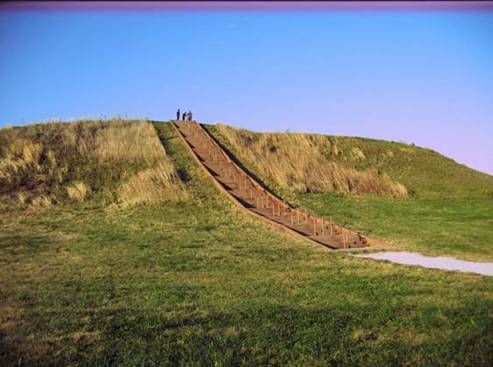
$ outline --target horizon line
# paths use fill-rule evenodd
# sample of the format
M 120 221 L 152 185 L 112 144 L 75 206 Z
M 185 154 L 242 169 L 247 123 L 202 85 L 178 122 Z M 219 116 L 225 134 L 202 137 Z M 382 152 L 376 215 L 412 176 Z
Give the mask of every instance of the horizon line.
M 396 140 L 389 138 L 379 138 L 371 136 L 359 135 L 336 135 L 318 131 L 286 130 L 255 130 L 239 126 L 232 123 L 227 123 L 223 121 L 217 121 L 202 122 L 194 120 L 201 125 L 214 125 L 221 124 L 233 128 L 246 130 L 254 133 L 293 134 L 321 135 L 348 138 L 357 138 L 396 143 L 412 146 L 417 148 L 431 150 L 447 158 L 451 159 L 457 164 L 465 166 L 470 169 L 493 177 L 493 172 L 489 172 L 479 168 L 475 168 L 466 163 L 462 163 L 455 158 L 439 151 L 438 149 L 416 144 L 415 142 L 410 142 L 403 140 Z M 40 125 L 52 123 L 78 123 L 86 121 L 109 121 L 113 120 L 130 121 L 138 121 L 164 123 L 169 123 L 175 119 L 164 120 L 147 117 L 125 116 L 118 116 L 108 117 L 103 115 L 99 117 L 92 117 L 88 116 L 78 118 L 74 117 L 70 118 L 54 118 L 44 119 L 17 124 L 8 124 L 0 126 L 0 130 L 6 128 L 18 128 L 27 127 L 31 125 Z

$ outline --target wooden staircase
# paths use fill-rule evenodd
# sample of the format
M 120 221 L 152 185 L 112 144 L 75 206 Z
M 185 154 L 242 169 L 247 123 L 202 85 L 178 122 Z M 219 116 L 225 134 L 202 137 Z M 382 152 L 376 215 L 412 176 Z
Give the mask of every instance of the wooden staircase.
M 349 230 L 328 220 L 314 216 L 306 211 L 292 207 L 266 190 L 234 162 L 201 125 L 196 122 L 172 121 L 173 125 L 195 158 L 211 177 L 215 185 L 234 202 L 248 212 L 255 215 L 270 224 L 288 231 L 292 235 L 310 240 L 332 249 L 344 249 L 363 248 L 373 245 L 370 239 L 354 231 Z

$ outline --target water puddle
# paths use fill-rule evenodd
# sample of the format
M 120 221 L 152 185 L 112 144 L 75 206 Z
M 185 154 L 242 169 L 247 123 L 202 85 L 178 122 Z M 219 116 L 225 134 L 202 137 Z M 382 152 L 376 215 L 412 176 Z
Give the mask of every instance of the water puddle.
M 385 252 L 360 255 L 355 255 L 358 257 L 370 258 L 378 260 L 386 260 L 394 263 L 410 265 L 415 265 L 429 268 L 453 271 L 470 272 L 489 276 L 493 276 L 493 263 L 483 262 L 475 262 L 459 260 L 452 257 L 434 257 L 426 256 L 416 253 L 402 251 L 404 252 Z

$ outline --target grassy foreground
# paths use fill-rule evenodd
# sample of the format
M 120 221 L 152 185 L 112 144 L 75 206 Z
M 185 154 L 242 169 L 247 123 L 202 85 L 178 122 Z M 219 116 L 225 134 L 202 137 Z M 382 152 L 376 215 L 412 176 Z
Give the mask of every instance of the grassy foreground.
M 22 365 L 205 365 L 216 366 L 239 365 L 366 365 L 491 366 L 493 361 L 493 279 L 471 274 L 457 274 L 376 262 L 333 253 L 323 248 L 294 240 L 261 225 L 237 211 L 221 196 L 188 156 L 168 125 L 158 124 L 159 134 L 169 155 L 193 199 L 182 203 L 107 209 L 88 203 L 60 205 L 43 212 L 27 214 L 16 211 L 0 216 L 0 359 L 5 366 Z

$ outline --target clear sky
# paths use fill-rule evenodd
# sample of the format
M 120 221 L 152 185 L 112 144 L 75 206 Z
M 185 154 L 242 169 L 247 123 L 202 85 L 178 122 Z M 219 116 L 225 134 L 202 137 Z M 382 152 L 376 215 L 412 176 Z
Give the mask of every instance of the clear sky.
M 119 115 L 163 120 L 173 118 L 178 107 L 194 111 L 194 118 L 207 123 L 221 122 L 258 131 L 298 131 L 368 137 L 405 142 L 432 148 L 468 166 L 493 174 L 493 10 L 409 10 L 389 9 L 382 11 L 350 9 L 345 11 L 261 10 L 254 11 L 154 9 L 112 10 L 85 9 L 81 10 L 47 9 L 15 10 L 0 7 L 0 126 L 21 124 L 55 118 L 65 119 Z

